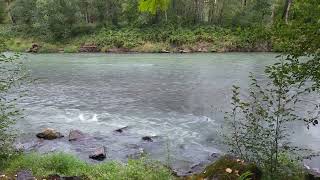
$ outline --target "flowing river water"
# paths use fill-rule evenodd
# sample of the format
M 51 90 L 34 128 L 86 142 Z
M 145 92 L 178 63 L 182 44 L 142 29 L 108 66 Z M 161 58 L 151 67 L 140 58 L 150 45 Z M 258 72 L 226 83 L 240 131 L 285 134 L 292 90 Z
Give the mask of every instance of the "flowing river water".
M 225 150 L 219 135 L 223 121 L 224 112 L 229 110 L 231 91 L 231 86 L 235 84 L 245 89 L 249 85 L 248 76 L 250 72 L 254 73 L 260 81 L 264 79 L 264 66 L 276 62 L 274 53 L 228 53 L 224 54 L 41 54 L 37 55 L 25 54 L 26 64 L 35 82 L 27 86 L 28 95 L 19 100 L 19 106 L 24 108 L 25 119 L 16 123 L 20 134 L 17 145 L 29 151 L 35 150 L 42 153 L 61 151 L 74 154 L 89 162 L 88 154 L 97 147 L 104 145 L 107 149 L 108 160 L 116 160 L 125 161 L 130 157 L 143 151 L 149 154 L 149 158 L 168 163 L 181 175 L 200 170 Z M 80 143 L 69 143 L 67 138 L 53 141 L 40 141 L 35 138 L 36 133 L 47 127 L 54 128 L 66 135 L 72 129 L 80 130 L 90 135 L 93 139 Z M 292 140 L 297 144 L 316 150 L 320 150 L 320 134 L 319 127 L 312 127 L 309 131 L 305 126 L 297 125 Z M 146 142 L 140 139 L 144 136 L 153 136 L 153 142 Z M 320 163 L 316 160 L 306 162 L 313 167 L 319 167 Z M 118 133 L 114 130 L 125 127 L 124 133 Z

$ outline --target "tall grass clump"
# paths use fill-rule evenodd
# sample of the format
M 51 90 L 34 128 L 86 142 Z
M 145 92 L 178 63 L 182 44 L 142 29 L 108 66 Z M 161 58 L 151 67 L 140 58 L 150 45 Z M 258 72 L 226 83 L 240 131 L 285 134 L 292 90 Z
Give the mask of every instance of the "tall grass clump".
M 11 161 L 7 166 L 4 173 L 10 174 L 14 174 L 21 169 L 28 170 L 32 171 L 33 175 L 39 178 L 44 178 L 50 175 L 57 174 L 61 176 L 76 176 L 85 177 L 91 179 L 129 180 L 131 179 L 152 180 L 169 180 L 174 178 L 169 170 L 157 162 L 151 161 L 145 158 L 142 158 L 138 160 L 129 160 L 127 164 L 116 162 L 108 162 L 97 164 L 90 164 L 85 162 L 78 159 L 72 155 L 61 153 L 56 153 L 52 154 L 42 155 L 32 153 L 28 154 L 22 155 Z

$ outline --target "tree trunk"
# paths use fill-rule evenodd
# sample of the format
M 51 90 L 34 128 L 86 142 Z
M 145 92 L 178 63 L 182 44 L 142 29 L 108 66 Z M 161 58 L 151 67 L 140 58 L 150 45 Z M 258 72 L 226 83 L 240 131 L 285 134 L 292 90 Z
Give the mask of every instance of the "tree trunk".
M 165 21 L 167 22 L 168 21 L 168 17 L 167 10 L 165 12 Z
M 283 12 L 282 19 L 284 19 L 286 24 L 288 24 L 289 13 L 291 5 L 293 0 L 286 0 Z
M 243 4 L 242 2 L 243 7 L 246 7 L 247 5 L 247 0 L 243 0 Z
M 14 18 L 12 17 L 11 12 L 11 6 L 10 8 L 11 1 L 9 0 L 6 1 L 7 5 L 7 14 L 12 24 L 15 24 Z
M 275 8 L 276 10 L 275 5 L 276 4 L 272 4 L 272 9 L 271 20 L 271 24 L 274 24 L 275 16 Z

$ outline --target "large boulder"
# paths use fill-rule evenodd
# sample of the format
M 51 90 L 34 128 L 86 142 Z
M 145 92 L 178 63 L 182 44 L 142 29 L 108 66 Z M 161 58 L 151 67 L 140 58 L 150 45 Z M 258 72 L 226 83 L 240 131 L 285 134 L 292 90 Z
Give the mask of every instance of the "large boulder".
M 69 141 L 77 141 L 82 139 L 85 138 L 85 134 L 82 132 L 78 130 L 71 130 L 69 134 Z
M 105 147 L 100 147 L 96 149 L 89 157 L 89 158 L 99 161 L 103 161 L 106 157 L 106 151 Z
M 56 130 L 49 128 L 44 129 L 41 133 L 36 134 L 37 137 L 41 139 L 50 140 L 56 139 L 64 137 L 61 133 L 56 131 Z
M 239 179 L 240 176 L 245 173 L 251 173 L 251 175 L 248 175 L 248 179 L 256 180 L 260 180 L 262 176 L 262 172 L 255 164 L 251 163 L 245 162 L 242 160 L 235 158 L 231 156 L 224 156 L 219 159 L 205 168 L 205 169 L 202 173 L 193 175 L 191 176 L 184 177 L 184 179 L 210 179 L 229 180 L 235 180 Z

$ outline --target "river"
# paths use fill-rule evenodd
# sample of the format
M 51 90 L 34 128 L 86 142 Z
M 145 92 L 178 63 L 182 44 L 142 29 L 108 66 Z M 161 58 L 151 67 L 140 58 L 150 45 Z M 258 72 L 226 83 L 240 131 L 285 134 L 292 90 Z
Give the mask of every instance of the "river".
M 128 157 L 143 151 L 149 154 L 150 158 L 170 164 L 179 174 L 185 174 L 189 172 L 198 171 L 206 164 L 213 160 L 215 154 L 225 152 L 219 134 L 223 122 L 223 113 L 229 109 L 232 84 L 245 88 L 249 86 L 248 75 L 252 71 L 260 81 L 264 79 L 264 67 L 274 62 L 276 54 L 270 53 L 218 53 L 216 54 L 41 54 L 37 55 L 25 54 L 26 63 L 31 75 L 35 82 L 27 86 L 28 95 L 19 100 L 19 106 L 24 108 L 25 119 L 16 123 L 20 134 L 17 144 L 28 150 L 35 150 L 42 153 L 57 151 L 72 153 L 89 162 L 88 154 L 96 147 L 102 145 L 107 148 L 108 160 L 115 160 L 126 161 Z M 72 129 L 78 129 L 90 135 L 93 139 L 85 143 L 70 143 L 66 139 L 47 142 L 39 142 L 35 137 L 36 133 L 47 127 L 56 129 L 66 135 Z M 294 143 L 316 150 L 320 150 L 320 136 L 319 127 L 313 127 L 309 130 L 302 126 L 295 126 Z M 145 142 L 140 139 L 144 136 L 153 136 L 154 142 Z M 118 133 L 114 130 L 127 126 L 123 133 Z M 307 162 L 313 166 L 320 164 L 316 162 Z

